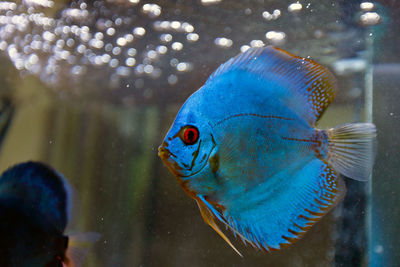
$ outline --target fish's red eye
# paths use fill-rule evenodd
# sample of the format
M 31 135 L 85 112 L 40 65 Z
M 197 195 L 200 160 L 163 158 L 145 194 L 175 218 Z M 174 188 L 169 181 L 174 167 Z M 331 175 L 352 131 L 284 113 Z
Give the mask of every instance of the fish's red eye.
M 199 132 L 197 128 L 193 126 L 186 126 L 183 130 L 181 138 L 183 142 L 187 145 L 191 145 L 195 144 L 198 140 L 199 136 Z

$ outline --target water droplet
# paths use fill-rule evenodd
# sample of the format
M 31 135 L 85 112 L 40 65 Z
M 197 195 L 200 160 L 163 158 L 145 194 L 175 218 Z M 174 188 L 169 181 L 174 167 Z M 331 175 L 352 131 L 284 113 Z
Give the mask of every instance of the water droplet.
M 125 46 L 127 44 L 127 40 L 125 39 L 126 38 L 120 37 L 116 40 L 117 45 L 121 46 Z
M 82 75 L 85 71 L 85 67 L 84 67 L 77 65 L 75 66 L 73 66 L 70 71 L 72 75 L 79 76 L 77 75 Z
M 134 48 L 129 48 L 127 51 L 127 55 L 132 57 L 136 55 L 137 54 L 137 50 Z
M 174 42 L 173 44 L 172 42 L 171 48 L 176 51 L 179 51 L 183 49 L 183 44 L 179 42 Z
M 43 31 L 42 38 L 47 41 L 52 42 L 55 38 L 56 37 L 55 34 L 52 33 L 48 31 L 45 31 L 44 33 Z
M 4 11 L 7 10 L 15 10 L 17 7 L 16 3 L 8 2 L 0 2 L 0 10 Z
M 133 33 L 135 36 L 139 36 L 140 37 L 145 35 L 146 31 L 143 27 L 136 27 L 135 29 L 134 27 Z
M 70 38 L 69 39 L 68 38 L 66 43 L 68 47 L 73 47 L 75 43 L 74 39 Z
M 85 52 L 86 48 L 86 46 L 82 44 L 80 44 L 76 49 L 77 52 L 81 54 L 83 54 Z
M 184 29 L 182 30 L 188 33 L 190 33 L 194 31 L 194 26 L 186 22 L 185 22 L 183 23 L 182 24 L 181 29 Z
M 288 6 L 288 11 L 294 13 L 300 12 L 302 9 L 302 4 L 301 4 L 297 2 L 298 3 L 293 3 Z
M 242 45 L 240 49 L 243 54 L 245 52 L 251 47 L 247 45 L 243 45 L 243 47 Z
M 376 24 L 380 23 L 381 19 L 380 15 L 378 13 L 374 12 L 366 12 L 366 13 L 361 15 L 360 17 L 360 21 L 361 25 L 366 26 L 376 25 Z
M 374 251 L 376 254 L 380 254 L 383 253 L 384 249 L 385 248 L 381 245 L 377 245 L 374 247 Z
M 264 42 L 261 40 L 253 40 L 250 42 L 250 46 L 253 47 L 261 47 L 265 46 Z
M 179 62 L 178 59 L 174 58 L 173 57 L 170 61 L 170 65 L 173 67 L 176 67 L 177 66 Z
M 190 33 L 186 35 L 186 39 L 190 42 L 195 42 L 199 40 L 199 35 L 196 33 Z
M 160 40 L 165 43 L 171 42 L 172 40 L 172 35 L 170 34 L 161 34 L 160 36 Z
M 159 54 L 163 54 L 167 53 L 168 49 L 166 46 L 162 45 L 156 47 L 156 50 Z
M 0 49 L 1 51 L 5 51 L 6 50 L 8 46 L 7 42 L 3 40 L 3 41 L 0 42 Z
M 115 47 L 112 49 L 112 53 L 115 55 L 119 55 L 121 52 L 121 48 L 119 47 Z
M 147 52 L 147 57 L 153 60 L 157 58 L 158 57 L 158 53 L 154 50 L 151 50 Z
M 170 27 L 175 30 L 180 29 L 181 25 L 182 24 L 178 21 L 173 21 L 170 23 Z
M 113 45 L 109 43 L 107 43 L 104 48 L 106 50 L 104 51 L 111 52 L 113 48 Z
M 120 18 L 116 18 L 115 23 L 116 26 L 121 26 L 122 24 L 122 19 Z
M 101 57 L 102 62 L 105 63 L 105 64 L 110 62 L 111 58 L 112 57 L 108 54 L 103 54 Z
M 201 0 L 201 3 L 204 5 L 208 5 L 217 4 L 221 2 L 223 0 Z
M 144 73 L 149 74 L 153 72 L 154 68 L 154 66 L 147 64 L 149 65 L 145 65 L 143 69 Z
M 117 75 L 126 77 L 129 76 L 130 73 L 130 69 L 127 67 L 123 66 L 119 66 L 118 68 L 117 66 L 116 73 Z
M 275 19 L 276 19 L 280 17 L 281 15 L 281 11 L 279 9 L 275 9 L 272 14 L 274 20 Z
M 126 65 L 130 67 L 134 66 L 136 63 L 136 62 L 135 58 L 129 57 L 128 57 L 125 62 Z
M 361 10 L 366 11 L 370 11 L 374 9 L 374 4 L 371 2 L 362 2 L 360 5 Z
M 113 36 L 115 33 L 116 32 L 114 28 L 109 28 L 106 30 L 106 34 L 110 36 Z
M 94 36 L 96 39 L 101 40 L 105 37 L 104 36 L 102 32 L 96 32 Z
M 35 7 L 43 7 L 50 8 L 54 6 L 54 2 L 50 0 L 24 0 L 23 2 L 26 6 Z
M 177 83 L 178 79 L 178 77 L 176 75 L 172 74 L 170 75 L 169 75 L 167 79 L 168 79 L 168 83 L 171 85 L 173 85 Z
M 109 63 L 109 66 L 113 68 L 116 68 L 119 64 L 119 63 L 118 59 L 111 59 Z
M 29 56 L 28 61 L 31 65 L 35 65 L 34 64 L 38 63 L 39 59 L 37 55 L 35 54 L 33 54 Z
M 180 72 L 186 72 L 192 70 L 192 64 L 190 63 L 185 62 L 181 62 L 177 64 L 176 69 Z
M 142 12 L 149 15 L 150 18 L 154 18 L 159 16 L 161 13 L 161 7 L 159 5 L 155 4 L 144 4 L 142 8 Z
M 216 38 L 214 41 L 215 44 L 220 47 L 227 48 L 231 47 L 233 45 L 233 41 L 230 39 L 223 37 L 219 38 Z
M 277 45 L 281 45 L 285 42 L 286 34 L 283 32 L 270 31 L 266 33 L 266 39 L 272 43 L 272 44 Z
M 262 14 L 263 18 L 267 20 L 272 20 L 273 18 L 272 13 L 271 15 L 268 11 L 264 11 Z

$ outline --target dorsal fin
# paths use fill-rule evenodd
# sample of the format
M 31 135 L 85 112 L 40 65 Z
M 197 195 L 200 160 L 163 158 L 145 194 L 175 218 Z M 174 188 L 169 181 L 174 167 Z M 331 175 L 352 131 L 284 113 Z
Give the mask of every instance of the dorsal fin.
M 275 84 L 281 98 L 290 108 L 314 126 L 326 108 L 334 98 L 336 91 L 336 81 L 333 75 L 325 68 L 312 60 L 296 56 L 278 48 L 269 46 L 260 48 L 251 48 L 222 64 L 209 78 L 207 83 L 224 74 L 233 71 L 245 71 L 256 75 L 269 82 L 264 85 Z

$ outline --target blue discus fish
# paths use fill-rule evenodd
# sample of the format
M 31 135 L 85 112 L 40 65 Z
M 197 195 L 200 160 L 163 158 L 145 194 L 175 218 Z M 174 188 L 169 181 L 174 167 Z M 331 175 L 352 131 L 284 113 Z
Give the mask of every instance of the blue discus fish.
M 266 251 L 277 250 L 287 246 L 302 237 L 307 230 L 334 206 L 345 195 L 345 186 L 339 174 L 361 181 L 367 180 L 371 171 L 374 159 L 375 125 L 370 123 L 349 123 L 325 131 L 315 128 L 317 122 L 336 94 L 336 81 L 328 70 L 311 60 L 295 56 L 275 47 L 249 49 L 224 63 L 211 75 L 203 87 L 190 96 L 184 104 L 159 149 L 159 156 L 189 195 L 196 200 L 204 220 L 227 242 L 240 254 L 217 225 L 216 221 L 222 222 L 244 241 L 255 247 Z
M 69 236 L 64 235 L 64 231 L 67 225 L 70 193 L 69 186 L 60 174 L 44 164 L 35 162 L 26 162 L 14 166 L 3 173 L 0 178 L 0 266 L 6 266 L 10 267 L 17 266 L 41 267 L 46 266 L 50 267 L 63 266 L 81 266 L 89 243 L 99 238 L 97 233 L 88 233 L 83 235 Z

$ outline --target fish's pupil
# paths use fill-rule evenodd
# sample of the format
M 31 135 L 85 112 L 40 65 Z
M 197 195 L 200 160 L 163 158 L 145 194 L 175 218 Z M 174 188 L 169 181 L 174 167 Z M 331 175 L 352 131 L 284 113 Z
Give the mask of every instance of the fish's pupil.
M 191 145 L 197 142 L 199 136 L 199 132 L 198 132 L 197 128 L 196 128 L 192 126 L 188 126 L 184 131 L 183 137 L 183 141 L 188 145 Z
M 194 138 L 194 135 L 193 130 L 189 130 L 188 133 L 188 137 L 191 142 Z

